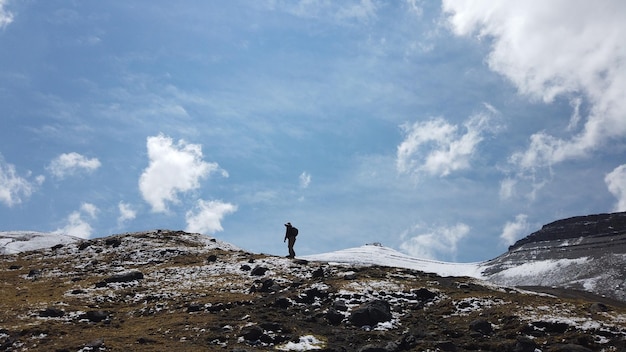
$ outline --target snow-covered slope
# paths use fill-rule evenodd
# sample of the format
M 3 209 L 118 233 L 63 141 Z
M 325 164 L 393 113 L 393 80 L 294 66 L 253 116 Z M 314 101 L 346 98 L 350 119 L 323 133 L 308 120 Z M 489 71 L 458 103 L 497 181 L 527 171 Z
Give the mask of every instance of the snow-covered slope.
M 337 263 L 369 265 L 375 265 L 413 269 L 428 272 L 435 273 L 441 276 L 464 276 L 473 277 L 481 279 L 484 278 L 482 274 L 482 263 L 453 263 L 415 258 L 379 244 L 369 244 L 359 247 L 346 249 L 328 253 L 312 255 L 300 257 L 302 259 L 314 261 L 322 261 L 332 263 Z
M 34 250 L 45 248 L 50 248 L 56 245 L 70 243 L 79 241 L 82 239 L 76 237 L 55 233 L 49 233 L 26 231 L 13 231 L 9 232 L 0 232 L 0 255 L 5 254 L 12 254 Z

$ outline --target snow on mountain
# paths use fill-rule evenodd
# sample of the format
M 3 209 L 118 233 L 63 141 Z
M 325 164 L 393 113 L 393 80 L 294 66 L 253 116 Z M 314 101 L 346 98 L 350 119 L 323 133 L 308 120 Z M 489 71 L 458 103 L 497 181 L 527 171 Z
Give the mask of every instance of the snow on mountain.
M 50 248 L 56 245 L 65 244 L 80 241 L 82 239 L 75 237 L 58 233 L 50 233 L 26 231 L 11 231 L 9 232 L 0 232 L 0 255 L 5 254 L 12 254 L 34 250 L 45 248 Z
M 312 261 L 321 261 L 338 264 L 343 263 L 353 265 L 374 265 L 412 269 L 428 272 L 435 273 L 441 276 L 465 276 L 483 279 L 482 270 L 482 263 L 454 263 L 423 259 L 412 257 L 377 243 L 378 244 L 370 244 L 359 247 L 346 249 L 328 253 L 304 256 L 299 258 Z

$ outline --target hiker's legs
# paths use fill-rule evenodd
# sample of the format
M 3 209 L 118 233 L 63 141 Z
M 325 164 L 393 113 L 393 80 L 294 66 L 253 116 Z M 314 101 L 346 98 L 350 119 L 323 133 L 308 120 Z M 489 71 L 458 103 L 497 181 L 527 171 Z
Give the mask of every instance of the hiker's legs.
M 296 238 L 295 236 L 291 236 L 288 238 L 288 242 L 289 256 L 291 257 L 295 257 L 295 252 L 293 248 L 296 240 Z

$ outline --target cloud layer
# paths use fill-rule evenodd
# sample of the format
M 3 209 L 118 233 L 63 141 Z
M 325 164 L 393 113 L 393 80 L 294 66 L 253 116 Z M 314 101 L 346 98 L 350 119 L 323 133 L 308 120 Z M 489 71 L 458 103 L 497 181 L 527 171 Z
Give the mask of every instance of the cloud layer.
M 76 152 L 69 153 L 65 153 L 60 155 L 51 161 L 47 168 L 48 171 L 55 177 L 59 179 L 78 174 L 78 173 L 83 172 L 91 173 L 98 169 L 101 165 L 100 161 L 96 158 L 88 158 Z
M 528 148 L 512 155 L 509 160 L 524 174 L 568 160 L 585 157 L 612 143 L 623 144 L 626 128 L 626 48 L 623 44 L 626 33 L 626 22 L 622 19 L 626 9 L 626 1 L 610 1 L 599 3 L 580 0 L 576 1 L 559 0 L 550 2 L 550 7 L 540 0 L 516 2 L 468 1 L 444 0 L 443 5 L 452 29 L 458 36 L 474 36 L 491 41 L 491 51 L 487 60 L 489 67 L 510 80 L 522 94 L 551 103 L 559 96 L 570 99 L 575 110 L 569 124 L 560 131 L 538 131 L 531 136 Z M 584 111 L 580 112 L 581 100 L 589 105 Z M 580 122 L 584 122 L 582 127 L 578 127 Z

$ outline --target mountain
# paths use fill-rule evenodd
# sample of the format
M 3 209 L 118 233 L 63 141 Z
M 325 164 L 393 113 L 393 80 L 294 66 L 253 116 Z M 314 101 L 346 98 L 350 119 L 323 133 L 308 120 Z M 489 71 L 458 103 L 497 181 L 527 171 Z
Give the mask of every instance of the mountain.
M 56 245 L 62 245 L 82 240 L 76 237 L 55 233 L 47 233 L 27 231 L 14 231 L 12 232 L 0 232 L 0 255 L 7 254 L 11 254 L 33 250 L 52 247 Z
M 584 290 L 626 302 L 626 212 L 607 214 L 600 214 L 568 218 L 545 225 L 541 229 L 518 241 L 504 254 L 492 260 L 481 264 L 483 277 L 496 284 L 511 286 L 538 286 L 567 288 Z
M 424 271 L 449 270 L 472 274 L 478 264 L 455 264 L 417 260 L 376 244 L 345 251 L 323 260 L 291 259 L 247 252 L 231 244 L 207 236 L 179 231 L 155 230 L 59 244 L 52 247 L 0 256 L 0 350 L 13 351 L 268 351 L 272 350 L 293 351 L 487 351 L 517 352 L 586 351 L 626 351 L 626 303 L 599 297 L 591 297 L 571 291 L 564 297 L 497 285 L 467 276 L 442 276 Z M 366 255 L 378 257 L 384 265 L 373 265 Z M 350 256 L 354 262 L 338 263 L 333 261 Z

